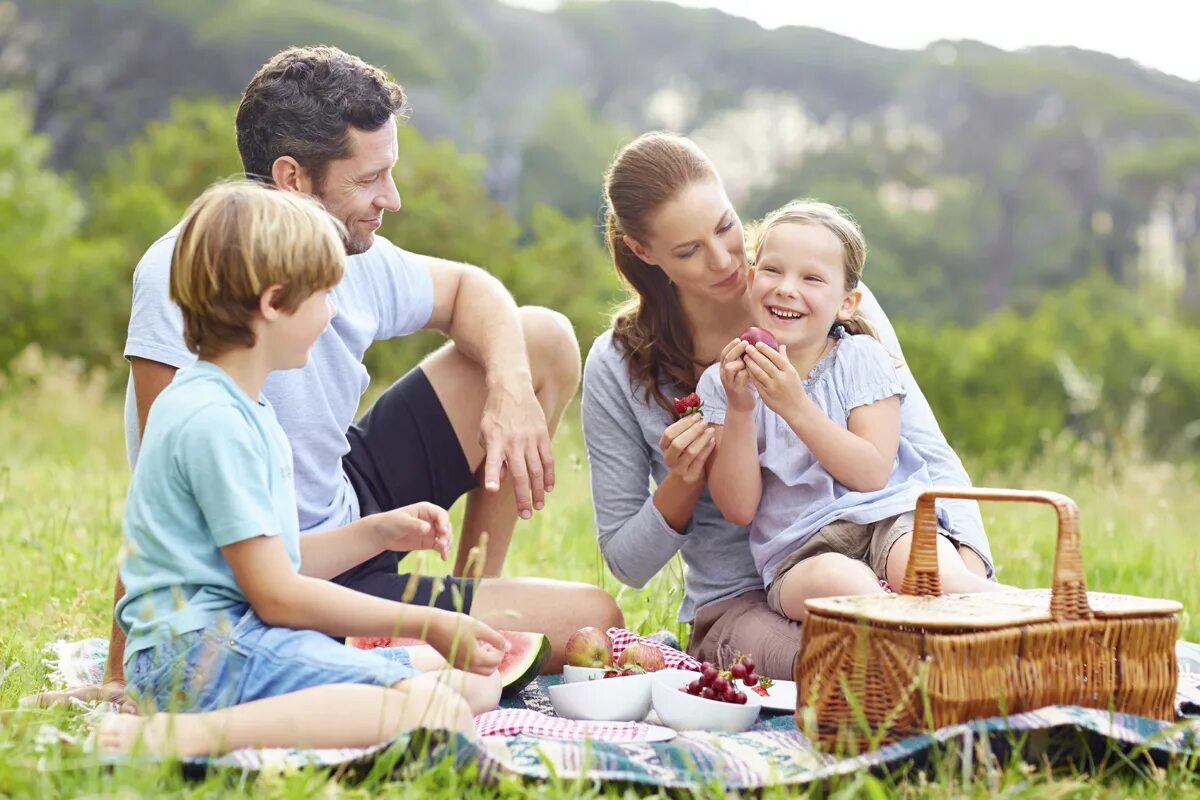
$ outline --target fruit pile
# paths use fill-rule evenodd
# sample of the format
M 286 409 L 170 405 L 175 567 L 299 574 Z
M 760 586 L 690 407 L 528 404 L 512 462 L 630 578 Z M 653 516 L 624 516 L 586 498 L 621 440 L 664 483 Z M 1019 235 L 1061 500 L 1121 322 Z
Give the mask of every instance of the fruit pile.
M 761 678 L 755 671 L 755 664 L 749 656 L 739 654 L 736 662 L 732 664 L 728 671 L 720 671 L 711 662 L 704 662 L 701 667 L 700 677 L 685 686 L 680 687 L 679 691 L 705 699 L 739 705 L 747 703 L 747 697 L 734 681 L 739 681 L 746 687 L 765 697 L 770 684 L 769 679 Z
M 605 632 L 593 627 L 586 627 L 575 632 L 568 640 L 565 647 L 566 662 L 573 666 L 605 669 L 604 678 L 623 677 L 665 669 L 665 660 L 662 653 L 651 645 L 637 642 L 627 647 L 618 658 L 614 659 L 612 641 Z

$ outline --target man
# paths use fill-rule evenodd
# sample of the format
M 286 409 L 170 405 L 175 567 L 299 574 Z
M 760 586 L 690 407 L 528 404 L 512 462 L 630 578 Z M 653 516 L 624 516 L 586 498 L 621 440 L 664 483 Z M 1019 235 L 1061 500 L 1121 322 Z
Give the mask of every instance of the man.
M 384 551 L 333 580 L 379 597 L 462 610 L 499 628 L 546 632 L 554 648 L 549 670 L 561 666 L 564 641 L 577 627 L 621 625 L 621 614 L 611 595 L 595 586 L 557 581 L 497 578 L 516 523 L 542 508 L 555 480 L 550 438 L 578 384 L 581 367 L 573 331 L 564 316 L 543 308 L 518 308 L 499 282 L 479 268 L 404 251 L 375 234 L 385 212 L 400 210 L 401 200 L 390 172 L 397 160 L 397 118 L 405 113 L 404 91 L 379 70 L 333 47 L 285 49 L 261 68 L 247 86 L 237 113 L 237 142 L 246 173 L 284 190 L 314 194 L 348 229 L 346 275 L 332 294 L 339 312 L 314 348 L 307 368 L 272 374 L 264 390 L 293 446 L 300 527 L 306 532 L 341 526 L 361 516 L 424 500 L 448 507 L 463 493 L 469 498 L 451 580 L 397 574 L 402 553 Z M 126 435 L 132 464 L 152 402 L 180 368 L 194 360 L 183 343 L 180 314 L 166 294 L 175 230 L 150 247 L 135 271 L 132 311 L 125 354 L 132 367 L 126 402 Z M 356 424 L 352 419 L 370 378 L 361 360 L 370 343 L 423 329 L 441 329 L 452 340 L 391 386 Z M 76 698 L 122 698 L 124 637 L 114 623 L 104 686 L 75 691 Z M 50 692 L 41 702 L 62 701 L 64 695 Z M 124 594 L 118 578 L 116 600 Z

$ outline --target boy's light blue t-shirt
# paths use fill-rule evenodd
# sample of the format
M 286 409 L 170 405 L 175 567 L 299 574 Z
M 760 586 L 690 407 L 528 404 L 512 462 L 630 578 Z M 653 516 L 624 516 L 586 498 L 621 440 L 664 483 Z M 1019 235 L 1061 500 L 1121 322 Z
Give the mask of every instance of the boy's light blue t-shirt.
M 221 368 L 204 361 L 180 370 L 150 408 L 145 437 L 133 474 L 124 519 L 126 555 L 119 569 L 126 593 L 116 608 L 116 618 L 128 637 L 125 654 L 127 663 L 136 652 L 165 642 L 175 636 L 206 627 L 222 609 L 247 602 L 219 548 L 258 536 L 281 536 L 294 569 L 300 570 L 299 534 L 290 445 L 269 404 L 252 400 Z
M 932 483 L 926 463 L 906 438 L 901 436 L 895 465 L 885 488 L 874 492 L 856 492 L 838 482 L 819 462 L 786 421 L 757 398 L 753 413 L 762 478 L 762 494 L 758 510 L 750 527 L 750 548 L 765 586 L 769 586 L 780 563 L 821 528 L 835 521 L 869 523 L 914 510 L 916 499 Z M 894 396 L 905 394 L 895 364 L 879 342 L 870 336 L 841 334 L 834 347 L 812 371 L 804 383 L 807 394 L 828 417 L 842 427 L 848 427 L 848 415 L 855 408 Z M 696 389 L 704 404 L 704 416 L 714 424 L 724 424 L 728 398 L 721 383 L 718 363 L 706 369 Z
M 294 455 L 296 490 L 301 531 L 324 530 L 346 525 L 359 517 L 358 500 L 342 468 L 342 458 L 350 451 L 346 434 L 371 379 L 361 359 L 372 342 L 409 334 L 424 327 L 433 313 L 434 296 L 431 275 L 412 256 L 378 235 L 369 251 L 347 258 L 344 278 L 331 292 L 337 313 L 312 350 L 306 368 L 272 372 L 263 390 L 291 444 Z M 135 270 L 131 316 L 124 353 L 126 358 L 139 357 L 181 369 L 196 360 L 183 341 L 181 312 L 169 297 L 170 263 L 178 226 L 149 248 Z M 127 388 L 125 410 L 126 445 L 131 466 L 137 462 L 139 446 L 136 404 L 131 379 Z

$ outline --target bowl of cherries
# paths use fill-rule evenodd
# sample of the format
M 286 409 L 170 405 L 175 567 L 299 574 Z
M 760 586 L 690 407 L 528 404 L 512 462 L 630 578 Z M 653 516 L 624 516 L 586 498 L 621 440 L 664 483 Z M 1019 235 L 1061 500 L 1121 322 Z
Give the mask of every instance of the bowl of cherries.
M 740 732 L 749 728 L 757 719 L 762 706 L 762 699 L 755 691 L 747 691 L 742 687 L 757 682 L 753 661 L 744 657 L 727 672 L 706 661 L 699 672 L 675 669 L 663 670 L 653 674 L 652 699 L 653 708 L 662 723 L 677 730 L 701 730 L 731 732 Z

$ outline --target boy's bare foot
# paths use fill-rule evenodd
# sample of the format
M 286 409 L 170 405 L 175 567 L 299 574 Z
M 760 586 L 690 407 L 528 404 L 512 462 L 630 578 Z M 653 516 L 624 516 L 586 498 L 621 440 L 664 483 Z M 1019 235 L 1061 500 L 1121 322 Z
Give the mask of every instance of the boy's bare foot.
M 105 755 L 128 754 L 136 748 L 143 753 L 156 756 L 169 755 L 182 757 L 207 755 L 211 753 L 212 747 L 205 726 L 193 715 L 172 715 L 161 713 L 148 717 L 143 717 L 124 714 L 113 714 L 104 718 L 98 727 L 96 743 L 98 752 Z

